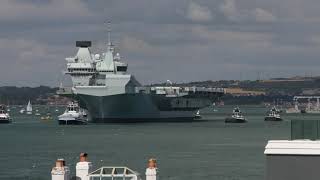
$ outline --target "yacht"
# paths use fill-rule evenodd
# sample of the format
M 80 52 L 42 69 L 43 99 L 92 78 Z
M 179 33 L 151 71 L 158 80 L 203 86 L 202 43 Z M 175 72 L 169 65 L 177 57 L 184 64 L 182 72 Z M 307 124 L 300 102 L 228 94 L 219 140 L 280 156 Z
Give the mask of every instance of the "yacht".
M 31 115 L 32 113 L 32 105 L 30 101 L 31 100 L 29 100 L 26 110 L 26 114 L 27 114 Z
M 88 123 L 88 119 L 87 114 L 84 109 L 83 109 L 79 107 L 78 103 L 74 102 L 71 102 L 67 107 L 67 108 L 63 114 L 59 116 L 58 117 L 59 124 L 63 125 L 76 124 L 86 124 Z
M 241 111 L 239 107 L 237 107 L 233 109 L 233 113 L 232 113 L 231 117 L 227 117 L 225 120 L 226 123 L 245 123 L 246 121 L 246 120 Z
M 282 119 L 280 115 L 280 112 L 275 106 L 271 108 L 271 109 L 265 118 L 265 121 L 282 121 Z
M 7 109 L 5 105 L 0 105 L 0 123 L 10 123 L 11 121 L 11 119 L 9 113 L 8 114 Z

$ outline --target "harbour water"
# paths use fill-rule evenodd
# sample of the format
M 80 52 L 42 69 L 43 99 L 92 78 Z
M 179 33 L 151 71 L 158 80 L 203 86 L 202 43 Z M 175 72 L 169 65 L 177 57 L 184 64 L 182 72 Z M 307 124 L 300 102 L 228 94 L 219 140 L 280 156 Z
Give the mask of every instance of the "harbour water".
M 210 108 L 202 111 L 203 118 L 207 121 L 188 123 L 148 123 L 126 124 L 93 124 L 82 126 L 59 126 L 56 121 L 41 121 L 39 117 L 19 114 L 18 109 L 11 109 L 14 124 L 0 124 L 0 179 L 7 180 L 46 180 L 50 179 L 50 171 L 56 159 L 61 157 L 65 159 L 73 174 L 80 152 L 87 152 L 96 169 L 104 165 L 127 166 L 143 174 L 147 159 L 151 157 L 157 157 L 161 179 L 168 180 L 196 180 L 203 179 L 226 180 L 263 180 L 265 166 L 264 147 L 269 139 L 290 139 L 290 119 L 318 119 L 317 115 L 299 114 L 283 115 L 284 122 L 264 122 L 264 116 L 267 110 L 265 107 L 253 106 L 241 106 L 241 109 L 248 119 L 248 124 L 224 124 L 224 118 L 232 112 L 233 106 L 217 107 L 218 112 L 213 112 Z

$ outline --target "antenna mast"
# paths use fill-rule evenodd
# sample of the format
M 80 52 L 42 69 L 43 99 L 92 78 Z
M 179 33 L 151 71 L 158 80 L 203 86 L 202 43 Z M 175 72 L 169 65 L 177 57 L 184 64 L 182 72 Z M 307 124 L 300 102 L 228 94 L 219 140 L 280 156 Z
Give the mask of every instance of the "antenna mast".
M 108 45 L 111 45 L 111 21 L 108 21 L 107 24 L 108 40 Z

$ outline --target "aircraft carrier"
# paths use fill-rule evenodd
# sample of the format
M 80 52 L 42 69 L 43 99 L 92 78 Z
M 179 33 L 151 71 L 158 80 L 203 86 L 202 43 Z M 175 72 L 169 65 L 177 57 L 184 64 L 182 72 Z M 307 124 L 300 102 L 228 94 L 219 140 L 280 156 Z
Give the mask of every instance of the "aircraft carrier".
M 108 31 L 108 41 L 105 52 L 98 54 L 91 53 L 91 41 L 77 41 L 75 46 L 79 48 L 76 55 L 72 57 L 66 58 L 67 66 L 66 74 L 71 76 L 72 84 L 72 88 L 60 88 L 57 94 L 71 96 L 79 102 L 82 107 L 88 110 L 92 123 L 103 123 L 134 122 L 177 121 L 190 121 L 194 120 L 196 112 L 201 108 L 209 106 L 225 93 L 224 88 L 192 87 L 186 87 L 174 86 L 169 83 L 165 86 L 143 86 L 137 81 L 133 75 L 127 73 L 128 64 L 122 61 L 121 57 L 112 43 L 110 39 L 110 31 Z

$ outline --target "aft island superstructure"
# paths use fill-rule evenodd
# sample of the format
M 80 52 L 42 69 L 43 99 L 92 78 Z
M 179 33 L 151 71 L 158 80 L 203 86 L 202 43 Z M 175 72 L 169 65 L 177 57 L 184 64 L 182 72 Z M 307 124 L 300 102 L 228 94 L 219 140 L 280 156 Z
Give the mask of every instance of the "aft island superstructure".
M 127 73 L 128 64 L 122 61 L 120 55 L 109 39 L 105 52 L 101 54 L 93 54 L 90 49 L 91 45 L 91 41 L 77 41 L 76 45 L 79 49 L 75 57 L 66 58 L 67 64 L 67 70 L 65 74 L 71 75 L 73 85 L 71 89 L 62 88 L 57 92 L 62 95 L 71 93 L 83 108 L 87 109 L 93 122 L 116 122 L 159 121 L 180 121 L 193 120 L 198 109 L 211 105 L 216 99 L 224 94 L 224 89 L 220 88 L 190 87 L 181 87 L 169 85 L 167 86 L 143 86 L 137 81 L 133 75 Z

